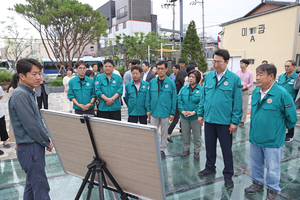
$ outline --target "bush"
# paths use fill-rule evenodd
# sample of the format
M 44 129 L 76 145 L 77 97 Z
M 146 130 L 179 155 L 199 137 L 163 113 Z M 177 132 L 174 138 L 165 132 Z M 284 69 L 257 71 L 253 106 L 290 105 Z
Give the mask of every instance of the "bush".
M 10 82 L 12 81 L 13 73 L 14 72 L 10 72 L 6 70 L 0 70 L 0 83 L 6 82 Z
M 51 82 L 52 83 L 47 85 L 50 87 L 64 86 L 63 85 L 63 78 L 62 77 L 58 77 L 55 79 L 50 78 Z
M 114 69 L 118 71 L 119 71 L 119 72 L 121 75 L 123 77 L 126 71 L 126 67 L 124 66 L 115 66 Z

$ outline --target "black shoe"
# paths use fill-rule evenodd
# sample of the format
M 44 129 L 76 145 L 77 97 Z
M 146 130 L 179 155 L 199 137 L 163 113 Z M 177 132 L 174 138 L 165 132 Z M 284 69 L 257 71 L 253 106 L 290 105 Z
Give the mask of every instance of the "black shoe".
M 285 139 L 285 143 L 286 141 L 287 143 L 292 141 L 294 139 L 292 138 L 286 137 Z
M 233 182 L 232 177 L 224 177 L 225 185 L 227 188 L 233 188 L 234 187 L 234 183 Z
M 195 160 L 199 160 L 200 158 L 199 152 L 194 152 L 194 158 Z
M 251 195 L 253 195 L 257 192 L 263 192 L 264 188 L 264 185 L 259 185 L 258 182 L 254 181 L 253 182 L 252 180 L 253 184 L 246 188 L 244 189 L 246 190 L 244 190 L 246 194 Z
M 0 151 L 0 155 L 3 155 L 4 153 L 1 149 Z
M 188 149 L 187 151 L 183 151 L 181 154 L 181 157 L 184 158 L 190 154 L 190 151 Z
M 277 200 L 277 194 L 276 190 L 273 190 L 269 188 L 267 190 L 267 195 L 266 200 Z
M 215 169 L 211 171 L 206 169 L 203 170 L 198 173 L 199 178 L 200 177 L 204 177 L 204 176 L 216 174 L 216 170 Z
M 166 157 L 164 151 L 161 151 L 161 160 L 164 160 Z
M 167 137 L 167 141 L 171 143 L 173 143 L 173 139 L 172 141 L 171 137 Z

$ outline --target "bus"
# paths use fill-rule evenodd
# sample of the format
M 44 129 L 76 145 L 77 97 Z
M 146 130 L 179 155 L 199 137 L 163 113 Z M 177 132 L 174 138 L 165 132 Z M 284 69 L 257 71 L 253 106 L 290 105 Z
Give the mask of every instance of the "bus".
M 61 74 L 59 73 L 56 67 L 52 62 L 50 59 L 44 58 L 42 60 L 43 69 L 44 73 L 45 73 L 51 77 L 55 77 L 59 75 Z M 78 59 L 84 61 L 86 64 L 87 69 L 92 63 L 96 63 L 98 66 L 98 70 L 101 70 L 103 67 L 103 62 L 101 58 L 99 57 L 85 57 Z M 72 61 L 72 66 L 73 68 L 76 62 L 77 62 L 78 58 L 74 58 Z M 66 62 L 65 70 L 68 66 L 68 63 Z M 55 63 L 59 66 L 58 62 Z M 56 61 L 54 58 L 53 61 Z

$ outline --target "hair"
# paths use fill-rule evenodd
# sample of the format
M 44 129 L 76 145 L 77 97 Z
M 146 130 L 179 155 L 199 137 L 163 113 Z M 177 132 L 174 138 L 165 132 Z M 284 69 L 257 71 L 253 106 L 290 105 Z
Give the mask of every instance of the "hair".
M 99 66 L 96 64 L 98 63 L 92 63 L 91 66 L 93 67 L 95 65 Z
M 180 59 L 179 62 L 180 63 L 185 63 L 185 60 L 184 59 Z
M 181 85 L 182 87 L 184 85 L 185 77 L 187 76 L 187 72 L 186 72 L 183 70 L 179 70 L 177 74 L 176 73 L 176 77 L 175 82 L 179 82 Z
M 218 51 L 217 49 L 213 55 L 214 58 L 215 55 L 223 57 L 224 61 L 226 62 L 228 59 L 229 61 L 230 55 L 228 51 L 229 50 L 224 49 L 218 49 Z
M 274 64 L 262 64 L 256 68 L 256 72 L 260 71 L 258 70 L 265 71 L 268 73 L 268 75 L 272 74 L 274 75 L 274 79 L 276 78 L 277 70 L 277 69 Z
M 191 75 L 189 74 L 194 74 L 196 78 L 196 83 L 199 83 L 201 80 L 202 79 L 200 71 L 196 70 L 192 70 L 188 73 L 188 77 Z
M 188 65 L 187 69 L 186 70 L 187 74 L 188 73 L 192 70 L 196 70 L 195 69 L 196 66 L 192 65 Z
M 19 74 L 17 73 L 15 73 L 12 78 L 12 80 L 7 89 L 7 92 L 9 92 L 10 87 L 14 88 L 14 89 L 18 87 L 18 82 L 20 78 L 19 79 Z
M 159 64 L 160 65 L 164 64 L 165 68 L 167 68 L 167 63 L 164 61 L 160 61 L 156 64 L 156 68 Z
M 191 63 L 190 61 L 188 65 L 195 65 L 193 66 L 197 67 L 197 65 L 195 61 L 191 61 Z
M 27 73 L 30 72 L 33 66 L 33 65 L 37 66 L 41 71 L 43 67 L 36 59 L 30 58 L 22 58 L 24 59 L 20 59 L 17 63 L 17 67 L 16 65 L 17 71 L 18 75 L 19 74 L 21 73 L 25 75 L 25 77 Z
M 249 65 L 250 63 L 248 59 L 243 59 L 239 61 L 243 63 Z
M 180 70 L 180 66 L 176 64 L 172 66 L 174 67 L 179 70 Z
M 285 62 L 289 62 L 293 65 L 291 66 L 296 66 L 296 62 L 293 60 L 288 60 Z
M 104 64 L 109 63 L 111 63 L 113 66 L 114 68 L 114 63 L 112 59 L 106 59 L 105 61 L 104 59 Z
M 95 73 L 91 70 L 87 70 L 85 74 L 85 75 L 89 77 L 93 74 Z
M 140 65 L 140 60 L 136 59 L 133 59 L 131 62 L 132 65 L 138 65 L 136 64 Z
M 73 74 L 73 68 L 69 67 L 67 67 L 66 71 L 69 71 L 67 70 L 72 71 Z
M 84 65 L 86 68 L 86 63 L 84 61 L 80 60 L 76 62 L 75 65 L 75 69 L 77 69 L 80 65 Z
M 129 64 L 132 64 L 132 61 L 129 61 Z
M 154 67 L 155 67 L 157 66 L 152 66 L 150 70 L 152 71 Z
M 263 60 L 262 63 L 266 62 L 267 65 L 268 63 L 268 61 L 267 60 Z
M 132 66 L 131 68 L 131 72 L 134 70 L 138 70 L 141 74 L 143 72 L 142 68 L 138 66 Z
M 145 64 L 149 69 L 150 64 L 149 66 L 149 62 L 145 61 L 142 63 Z

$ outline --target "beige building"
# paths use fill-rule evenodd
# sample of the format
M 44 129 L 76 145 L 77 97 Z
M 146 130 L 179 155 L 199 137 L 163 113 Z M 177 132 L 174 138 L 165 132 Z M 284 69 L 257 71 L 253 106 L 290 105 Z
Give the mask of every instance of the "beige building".
M 255 74 L 255 69 L 261 64 L 263 60 L 267 60 L 269 63 L 273 63 L 277 68 L 277 76 L 285 72 L 284 67 L 285 61 L 292 59 L 296 61 L 298 66 L 300 66 L 300 47 L 299 42 L 300 4 L 291 2 L 262 1 L 262 3 L 257 6 L 243 17 L 227 22 L 222 24 L 223 30 L 220 34 L 222 37 L 222 41 L 221 48 L 228 49 L 231 57 L 228 68 L 234 72 L 236 72 L 239 68 L 239 61 L 244 58 L 250 60 L 250 64 L 248 68 Z

